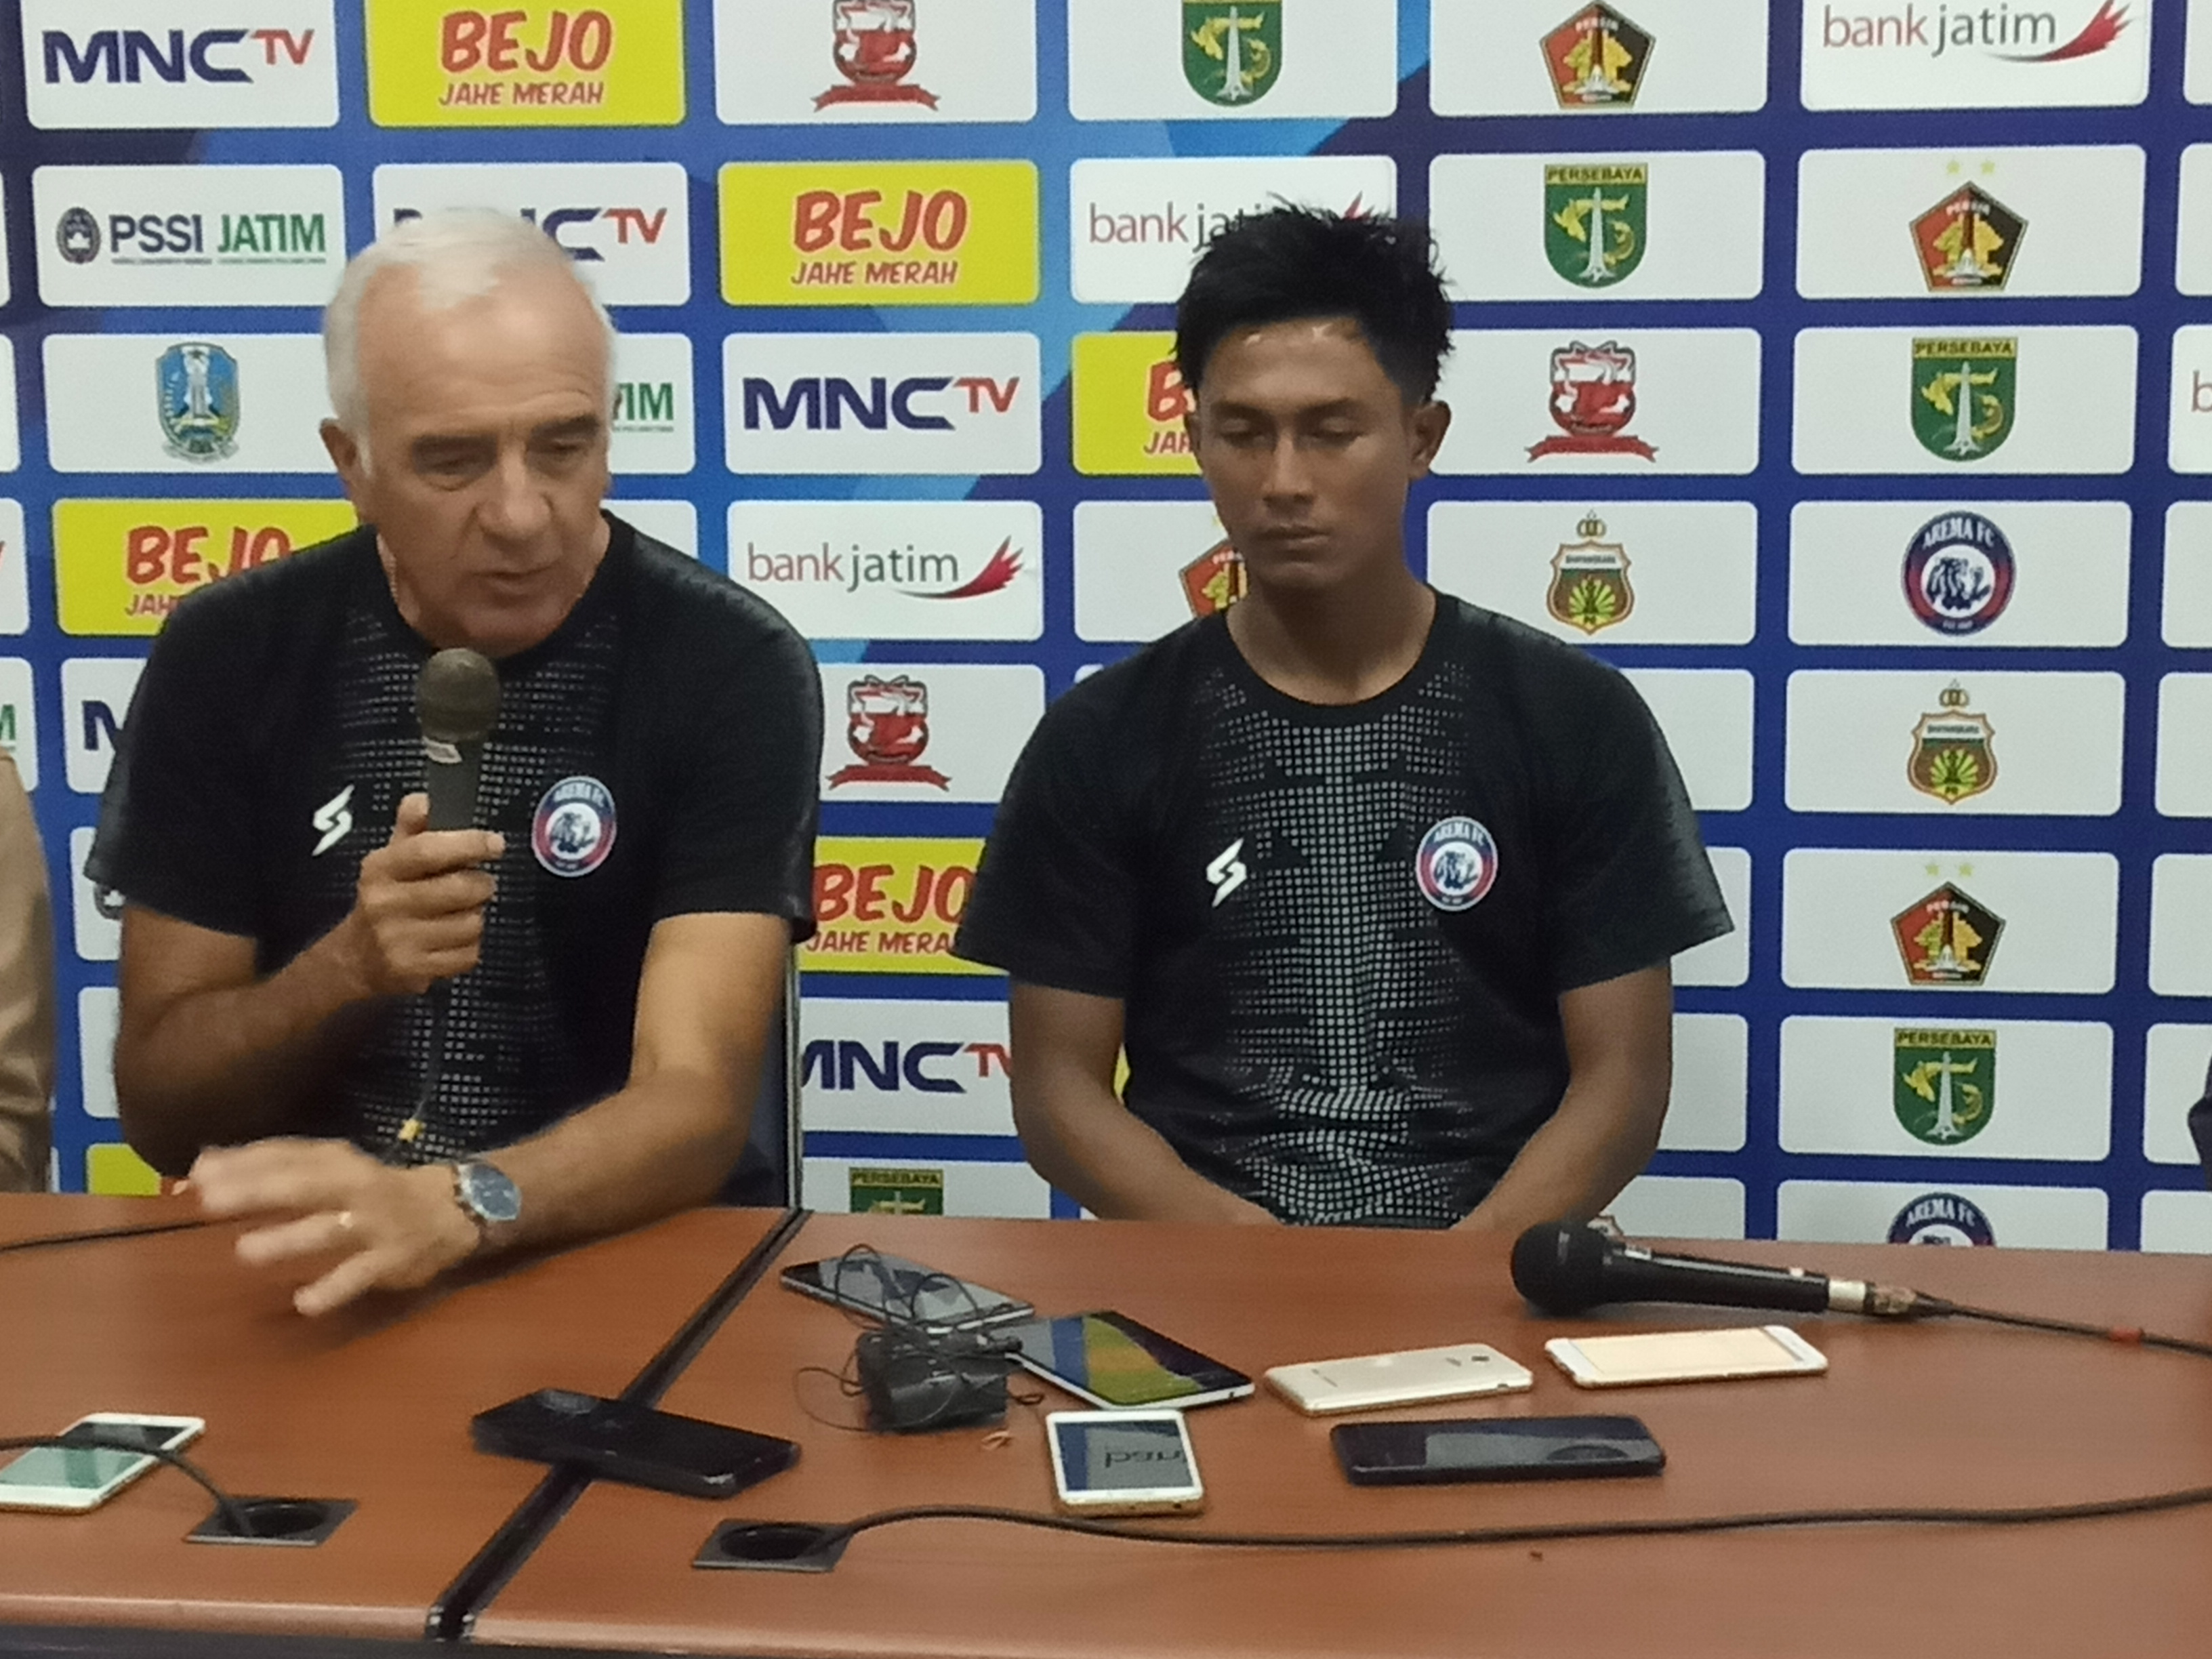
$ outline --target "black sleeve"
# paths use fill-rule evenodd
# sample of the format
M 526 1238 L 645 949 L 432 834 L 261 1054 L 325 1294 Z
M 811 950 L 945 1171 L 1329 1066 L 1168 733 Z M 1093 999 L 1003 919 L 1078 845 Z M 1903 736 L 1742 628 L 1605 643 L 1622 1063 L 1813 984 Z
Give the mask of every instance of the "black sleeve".
M 739 625 L 716 641 L 720 648 L 684 653 L 708 672 L 686 678 L 690 691 L 677 699 L 656 738 L 665 745 L 673 805 L 653 896 L 653 920 L 695 913 L 753 913 L 788 918 L 796 940 L 813 933 L 812 876 L 822 724 L 820 683 L 808 646 L 773 610 L 745 595 Z M 722 601 L 717 620 L 728 621 L 732 607 Z
M 954 944 L 954 955 L 1005 969 L 1018 981 L 1104 997 L 1127 998 L 1133 966 L 1138 882 L 1129 827 L 1134 817 L 1129 785 L 1112 765 L 1114 721 L 1085 685 L 1070 691 L 1048 710 L 1024 750 L 1001 800 Z
M 156 638 L 131 703 L 102 798 L 99 825 L 87 870 L 91 880 L 137 905 L 212 931 L 244 937 L 257 936 L 259 919 L 252 842 L 253 766 L 247 748 L 258 723 L 241 717 L 236 688 L 253 682 L 248 662 L 253 647 L 231 623 L 235 608 L 204 603 L 180 605 Z
M 1563 992 L 1645 969 L 1731 930 L 1732 926 L 1676 764 L 1655 719 L 1632 684 L 1617 672 L 1583 657 L 1573 694 L 1547 700 L 1560 722 L 1549 744 L 1558 767 L 1544 829 L 1549 854 L 1545 906 L 1555 988 Z

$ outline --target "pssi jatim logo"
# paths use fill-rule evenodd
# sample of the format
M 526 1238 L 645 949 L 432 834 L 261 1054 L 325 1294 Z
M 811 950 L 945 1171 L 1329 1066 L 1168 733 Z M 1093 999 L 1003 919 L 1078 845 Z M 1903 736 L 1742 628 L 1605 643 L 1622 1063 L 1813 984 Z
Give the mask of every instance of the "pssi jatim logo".
M 155 634 L 179 599 L 199 587 L 289 556 L 300 548 L 343 534 L 356 522 L 351 507 L 343 501 L 308 500 L 130 501 L 64 500 L 52 509 L 61 628 L 73 635 L 150 635 Z
M 1027 304 L 1038 296 L 1038 182 L 1035 165 L 1026 161 L 732 164 L 721 170 L 724 293 L 731 304 Z
M 605 6 L 520 5 L 489 9 L 451 5 L 445 0 L 368 0 L 372 117 L 379 125 L 400 126 L 484 125 L 674 125 L 684 119 L 682 0 L 611 0 Z

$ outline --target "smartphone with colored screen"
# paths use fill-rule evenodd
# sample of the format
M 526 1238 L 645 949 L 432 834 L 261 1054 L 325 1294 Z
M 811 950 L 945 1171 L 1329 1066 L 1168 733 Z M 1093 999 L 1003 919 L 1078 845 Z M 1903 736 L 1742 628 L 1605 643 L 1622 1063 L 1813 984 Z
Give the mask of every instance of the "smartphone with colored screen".
M 204 1419 L 101 1412 L 84 1416 L 61 1432 L 61 1438 L 79 1440 L 85 1443 L 27 1449 L 0 1468 L 0 1508 L 82 1512 L 94 1509 L 148 1472 L 160 1461 L 145 1449 L 175 1452 L 195 1441 L 205 1430 Z

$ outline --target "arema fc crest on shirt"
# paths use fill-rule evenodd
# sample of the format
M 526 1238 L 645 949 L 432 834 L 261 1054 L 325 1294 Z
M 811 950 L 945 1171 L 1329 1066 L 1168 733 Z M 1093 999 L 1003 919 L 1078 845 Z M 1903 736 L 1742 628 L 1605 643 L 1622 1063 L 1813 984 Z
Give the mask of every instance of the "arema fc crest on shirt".
M 564 779 L 550 787 L 541 799 L 534 816 L 532 834 L 532 852 L 540 866 L 553 875 L 568 878 L 587 875 L 605 863 L 615 843 L 617 825 L 615 802 L 610 790 L 596 778 L 578 775 Z
M 1434 908 L 1449 912 L 1465 911 L 1480 902 L 1494 884 L 1500 860 L 1495 840 L 1485 826 L 1471 817 L 1454 815 L 1436 822 L 1423 836 L 1414 855 L 1414 878 L 1422 895 Z

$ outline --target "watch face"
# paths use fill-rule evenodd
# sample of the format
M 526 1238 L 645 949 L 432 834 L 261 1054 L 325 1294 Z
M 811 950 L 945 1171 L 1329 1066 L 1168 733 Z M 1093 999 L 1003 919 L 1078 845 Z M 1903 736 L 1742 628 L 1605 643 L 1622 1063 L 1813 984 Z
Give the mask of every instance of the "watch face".
M 471 1163 L 459 1166 L 460 1188 L 465 1205 L 488 1224 L 510 1223 L 520 1218 L 521 1201 L 518 1188 L 504 1173 L 487 1164 Z

